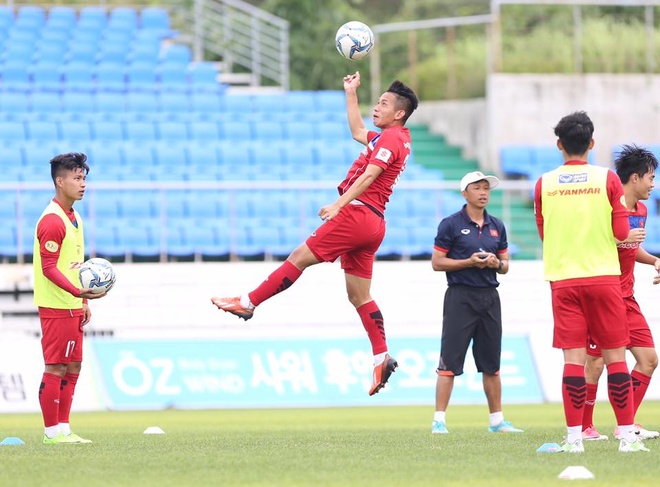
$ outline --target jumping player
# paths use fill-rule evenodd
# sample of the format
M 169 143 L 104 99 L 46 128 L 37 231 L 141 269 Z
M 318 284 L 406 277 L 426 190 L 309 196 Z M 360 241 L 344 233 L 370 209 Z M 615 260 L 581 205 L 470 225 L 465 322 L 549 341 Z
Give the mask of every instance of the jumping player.
M 404 169 L 411 150 L 410 132 L 404 125 L 419 103 L 414 92 L 400 81 L 394 81 L 380 97 L 373 111 L 373 123 L 381 132 L 367 130 L 359 110 L 357 89 L 360 85 L 360 73 L 343 77 L 349 127 L 354 139 L 366 146 L 351 166 L 345 179 L 338 185 L 339 197 L 335 202 L 321 208 L 317 214 L 324 221 L 309 238 L 292 252 L 281 266 L 253 291 L 240 297 L 222 298 L 213 297 L 212 301 L 218 308 L 247 320 L 252 318 L 255 307 L 293 284 L 307 267 L 323 262 L 333 262 L 340 257 L 349 301 L 354 305 L 370 340 L 374 357 L 373 379 L 368 395 L 375 394 L 384 387 L 398 363 L 388 353 L 382 313 L 370 294 L 373 263 L 385 233 L 384 212 L 396 182 Z

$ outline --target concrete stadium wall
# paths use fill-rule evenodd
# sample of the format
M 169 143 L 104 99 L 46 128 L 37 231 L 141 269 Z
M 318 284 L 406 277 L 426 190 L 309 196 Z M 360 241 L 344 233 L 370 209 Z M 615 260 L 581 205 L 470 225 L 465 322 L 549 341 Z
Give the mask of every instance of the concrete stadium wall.
M 610 74 L 563 75 L 511 74 L 493 74 L 487 80 L 487 99 L 481 100 L 434 102 L 422 103 L 413 120 L 419 123 L 428 123 L 432 131 L 446 136 L 448 141 L 463 148 L 465 156 L 478 158 L 485 169 L 499 168 L 498 153 L 501 146 L 512 144 L 541 145 L 554 145 L 553 127 L 563 115 L 580 110 L 587 111 L 595 125 L 595 152 L 597 164 L 610 165 L 612 148 L 620 143 L 660 144 L 660 76 L 639 74 L 624 75 Z

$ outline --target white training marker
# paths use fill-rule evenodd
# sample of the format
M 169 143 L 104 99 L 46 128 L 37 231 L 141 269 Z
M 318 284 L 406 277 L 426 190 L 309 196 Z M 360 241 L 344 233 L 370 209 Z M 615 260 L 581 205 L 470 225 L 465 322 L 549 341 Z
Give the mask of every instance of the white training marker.
M 154 435 L 157 434 L 165 434 L 165 432 L 159 427 L 155 426 L 151 426 L 147 428 L 146 428 L 144 432 L 144 434 Z
M 583 466 L 569 466 L 560 473 L 558 477 L 559 479 L 568 480 L 594 479 L 595 477 L 593 473 Z

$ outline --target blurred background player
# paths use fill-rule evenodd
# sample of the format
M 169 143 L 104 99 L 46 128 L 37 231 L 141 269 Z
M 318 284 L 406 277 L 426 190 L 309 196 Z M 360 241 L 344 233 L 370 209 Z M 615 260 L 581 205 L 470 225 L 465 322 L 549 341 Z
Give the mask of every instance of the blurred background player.
M 630 341 L 628 348 L 635 358 L 636 363 L 631 373 L 634 399 L 634 410 L 636 414 L 650 383 L 651 377 L 658 364 L 658 358 L 650 328 L 634 296 L 634 277 L 635 261 L 653 266 L 658 274 L 654 279 L 654 284 L 660 283 L 660 260 L 640 247 L 646 236 L 647 208 L 641 200 L 648 200 L 654 187 L 655 171 L 659 164 L 653 153 L 643 148 L 632 145 L 625 145 L 615 159 L 614 164 L 617 173 L 623 185 L 626 206 L 629 213 L 630 232 L 627 239 L 617 245 L 621 274 L 620 280 L 624 299 L 626 304 Z M 600 434 L 593 424 L 593 412 L 597 394 L 598 382 L 604 368 L 600 347 L 591 341 L 587 350 L 586 374 L 587 394 L 583 419 L 583 440 L 606 440 L 608 436 Z M 635 430 L 640 439 L 650 439 L 660 436 L 660 432 L 647 430 L 636 422 Z M 620 432 L 615 429 L 614 434 L 615 438 L 620 439 Z
M 317 214 L 325 222 L 315 230 L 308 239 L 293 251 L 281 266 L 253 291 L 240 297 L 224 298 L 212 298 L 212 302 L 220 309 L 245 319 L 252 318 L 255 307 L 293 284 L 307 267 L 323 262 L 333 262 L 339 257 L 344 271 L 348 299 L 356 309 L 370 340 L 374 357 L 374 370 L 369 395 L 375 394 L 385 385 L 397 366 L 397 362 L 388 353 L 382 313 L 370 294 L 372 272 L 375 255 L 385 235 L 384 211 L 397 180 L 404 169 L 411 150 L 410 132 L 404 125 L 418 105 L 418 99 L 411 89 L 399 81 L 394 81 L 380 97 L 373 111 L 373 123 L 381 132 L 367 130 L 358 105 L 357 89 L 360 85 L 360 73 L 343 77 L 349 127 L 354 139 L 366 146 L 351 166 L 346 177 L 338 187 L 340 197 L 333 203 L 322 207 Z
M 593 123 L 585 112 L 576 112 L 562 118 L 553 130 L 565 161 L 563 165 L 542 175 L 535 185 L 535 213 L 539 235 L 542 241 L 545 279 L 550 282 L 554 323 L 553 347 L 563 350 L 562 394 L 567 433 L 561 452 L 583 453 L 582 422 L 586 393 L 585 366 L 588 335 L 600 345 L 608 374 L 608 393 L 622 438 L 619 445 L 619 452 L 648 451 L 635 433 L 632 383 L 625 357 L 625 349 L 629 341 L 626 312 L 620 285 L 620 269 L 615 240 L 624 241 L 629 234 L 628 211 L 625 206 L 621 181 L 615 173 L 607 168 L 588 164 L 588 153 L 594 146 Z
M 506 274 L 509 269 L 509 255 L 506 229 L 502 221 L 490 215 L 486 210 L 490 197 L 490 190 L 499 184 L 498 178 L 477 171 L 466 174 L 461 181 L 460 188 L 466 203 L 461 210 L 442 220 L 439 225 L 432 256 L 432 270 L 446 272 L 448 285 L 444 300 L 441 348 L 437 377 L 434 421 L 432 425 L 432 434 L 446 434 L 446 411 L 454 384 L 454 377 L 462 374 L 467 351 L 471 341 L 476 368 L 483 376 L 483 388 L 488 401 L 490 432 L 523 432 L 504 419 L 501 402 L 500 364 L 502 336 L 501 306 L 499 296 L 497 274 Z
M 36 226 L 34 245 L 34 303 L 38 308 L 42 332 L 42 346 L 45 368 L 39 392 L 39 400 L 45 427 L 43 442 L 47 444 L 76 443 L 92 443 L 71 432 L 69 417 L 75 388 L 81 369 L 83 354 L 83 328 L 89 321 L 92 315 L 86 300 L 102 298 L 106 293 L 95 294 L 88 288 L 79 288 L 78 269 L 84 261 L 84 233 L 82 218 L 73 208 L 74 202 L 82 199 L 86 188 L 86 176 L 89 170 L 86 154 L 70 153 L 56 156 L 50 162 L 52 179 L 55 186 L 55 196 L 44 210 Z

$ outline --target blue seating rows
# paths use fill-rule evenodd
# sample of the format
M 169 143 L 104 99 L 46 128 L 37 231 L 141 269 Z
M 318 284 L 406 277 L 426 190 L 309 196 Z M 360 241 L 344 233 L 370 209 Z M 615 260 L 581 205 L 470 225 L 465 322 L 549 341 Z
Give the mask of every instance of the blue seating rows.
M 308 92 L 290 92 L 274 95 L 254 95 L 226 94 L 210 92 L 178 93 L 159 93 L 133 92 L 120 93 L 102 92 L 93 93 L 79 92 L 65 92 L 61 93 L 34 91 L 29 93 L 7 92 L 0 91 L 0 120 L 7 121 L 81 121 L 90 122 L 104 120 L 127 122 L 144 120 L 151 121 L 200 121 L 205 120 L 241 123 L 252 122 L 289 122 L 292 131 L 307 135 L 312 128 L 310 122 L 318 123 L 340 121 L 346 126 L 344 102 L 336 103 L 323 102 L 328 98 L 334 98 L 334 91 Z M 280 108 L 273 108 L 276 99 Z
M 514 178 L 526 178 L 533 181 L 537 180 L 542 174 L 557 167 L 564 163 L 562 154 L 556 146 L 541 146 L 511 145 L 500 148 L 500 166 L 502 171 L 507 177 Z M 596 163 L 594 153 L 592 151 L 589 156 L 589 162 Z

